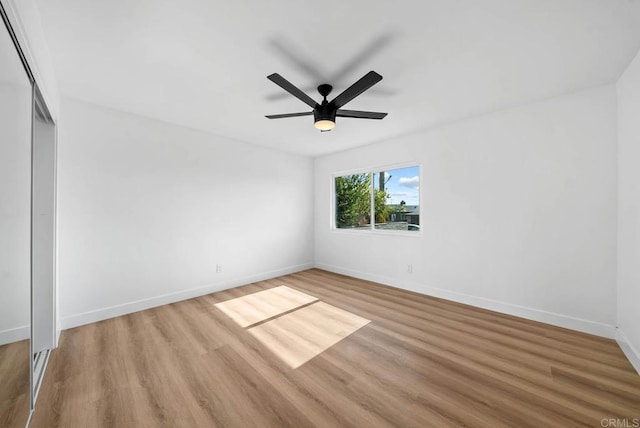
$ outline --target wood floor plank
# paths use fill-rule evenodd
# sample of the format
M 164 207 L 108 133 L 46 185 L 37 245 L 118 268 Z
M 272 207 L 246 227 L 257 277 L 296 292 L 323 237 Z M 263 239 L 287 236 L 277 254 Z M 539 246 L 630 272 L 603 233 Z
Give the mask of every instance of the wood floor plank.
M 301 272 L 64 331 L 59 348 L 52 353 L 31 427 L 201 427 L 363 427 L 482 427 L 601 426 L 602 418 L 640 419 L 640 378 L 614 341 L 315 269 Z M 215 304 L 282 286 L 319 299 L 319 303 L 279 313 L 253 328 L 280 323 L 278 317 L 301 318 L 285 331 L 294 332 L 295 340 L 320 340 L 322 324 L 334 324 L 309 317 L 309 308 L 321 303 L 369 321 L 294 370 L 252 334 L 250 324 L 239 325 Z M 284 332 L 270 331 L 275 338 Z
M 0 427 L 24 427 L 30 412 L 29 357 L 30 348 L 28 339 L 0 346 Z

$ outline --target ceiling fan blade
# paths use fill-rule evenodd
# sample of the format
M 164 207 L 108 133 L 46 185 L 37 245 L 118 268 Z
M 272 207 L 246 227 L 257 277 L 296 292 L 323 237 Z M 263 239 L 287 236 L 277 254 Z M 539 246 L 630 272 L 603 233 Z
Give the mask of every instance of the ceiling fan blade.
M 377 83 L 382 80 L 382 76 L 374 71 L 371 71 L 340 94 L 331 102 L 338 108 L 343 106 L 362 93 Z
M 374 112 L 363 111 L 347 110 L 337 110 L 336 115 L 338 117 L 360 118 L 367 119 L 382 119 L 387 116 L 388 113 Z
M 313 115 L 313 112 L 301 112 L 299 113 L 280 114 L 274 115 L 266 115 L 265 117 L 269 118 L 270 119 L 276 119 L 294 117 L 304 116 L 308 116 Z
M 270 80 L 311 107 L 314 108 L 318 105 L 314 100 L 301 90 L 288 81 L 277 73 L 274 73 L 266 77 Z

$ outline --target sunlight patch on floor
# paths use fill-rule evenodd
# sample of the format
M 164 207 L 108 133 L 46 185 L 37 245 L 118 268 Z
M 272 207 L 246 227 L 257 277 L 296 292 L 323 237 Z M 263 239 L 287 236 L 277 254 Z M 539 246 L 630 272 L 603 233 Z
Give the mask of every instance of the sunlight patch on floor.
M 371 321 L 341 309 L 320 301 L 315 297 L 285 286 L 279 286 L 215 304 L 214 305 L 242 327 L 247 329 L 251 334 L 277 356 L 291 367 L 295 369 L 339 342 L 370 322 Z
M 323 302 L 318 302 L 249 329 L 248 331 L 288 365 L 293 368 L 297 368 L 364 326 L 371 321 Z
M 273 288 L 243 296 L 215 304 L 216 307 L 222 311 L 239 325 L 244 328 L 307 304 L 318 300 L 317 298 L 285 286 L 279 286 Z

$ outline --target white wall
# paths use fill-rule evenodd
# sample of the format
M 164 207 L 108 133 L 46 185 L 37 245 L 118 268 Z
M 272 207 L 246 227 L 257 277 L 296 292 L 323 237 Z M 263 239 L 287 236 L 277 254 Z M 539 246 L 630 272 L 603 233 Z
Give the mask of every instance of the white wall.
M 619 149 L 618 192 L 618 323 L 619 343 L 640 373 L 640 55 L 639 53 L 617 83 L 618 107 L 618 145 Z
M 59 142 L 59 186 L 58 191 L 60 312 L 64 329 L 73 326 L 310 267 L 313 260 L 313 236 L 312 159 L 282 153 L 98 106 L 63 98 Z M 222 272 L 216 274 L 216 264 L 222 265 Z
M 0 83 L 0 345 L 28 338 L 30 330 L 30 181 L 31 91 L 27 81 L 24 85 Z M 2 57 L 2 61 L 7 61 L 7 57 Z
M 606 336 L 613 337 L 615 321 L 616 241 L 616 95 L 614 86 L 609 85 L 456 123 L 443 127 L 315 159 L 315 260 L 318 267 L 500 311 Z M 421 236 L 392 236 L 356 231 L 331 231 L 331 176 L 335 173 L 361 168 L 377 167 L 400 162 L 414 162 L 422 165 L 421 190 Z M 413 263 L 413 274 L 407 272 L 408 263 Z

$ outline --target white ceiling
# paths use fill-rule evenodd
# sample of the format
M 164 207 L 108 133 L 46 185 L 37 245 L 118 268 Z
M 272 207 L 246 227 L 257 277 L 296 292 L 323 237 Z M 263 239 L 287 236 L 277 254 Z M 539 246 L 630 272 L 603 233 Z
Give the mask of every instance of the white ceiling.
M 615 81 L 640 47 L 640 0 L 499 0 L 329 1 L 115 0 L 38 0 L 38 4 L 62 93 L 68 96 L 237 139 L 292 152 L 313 156 L 337 151 L 432 127 L 438 124 Z M 305 111 L 309 107 L 291 96 L 279 97 L 283 91 L 265 78 L 276 71 L 301 88 L 312 88 L 325 81 L 334 85 L 334 96 L 372 69 L 384 76 L 384 80 L 344 108 L 389 112 L 383 121 L 338 118 L 334 131 L 321 134 L 313 128 L 311 116 L 269 121 L 263 115 Z M 306 92 L 315 99 L 321 98 L 313 88 Z

